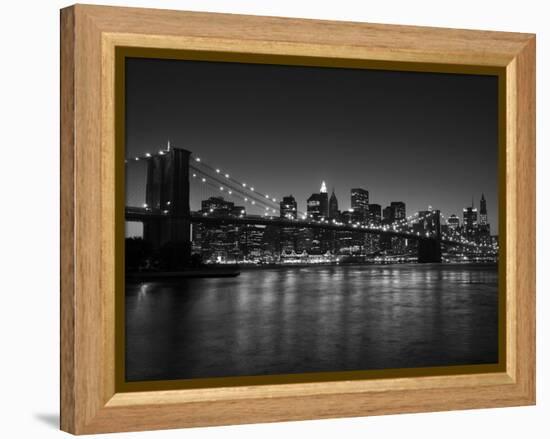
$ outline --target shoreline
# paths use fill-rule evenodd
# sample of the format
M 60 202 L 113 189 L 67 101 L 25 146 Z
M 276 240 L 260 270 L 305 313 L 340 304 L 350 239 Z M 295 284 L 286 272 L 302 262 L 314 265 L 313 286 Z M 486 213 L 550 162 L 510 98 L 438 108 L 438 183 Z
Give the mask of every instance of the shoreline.
M 360 263 L 339 263 L 285 264 L 241 265 L 237 264 L 217 265 L 212 265 L 197 269 L 185 271 L 159 272 L 133 272 L 124 274 L 126 281 L 147 281 L 178 280 L 196 278 L 221 278 L 238 277 L 241 272 L 248 271 L 270 270 L 283 269 L 340 267 L 369 267 L 399 265 L 400 266 L 412 265 L 421 267 L 422 266 L 467 266 L 488 267 L 493 266 L 498 267 L 498 263 L 494 262 L 448 262 L 425 264 L 420 264 L 412 262 Z
M 358 263 L 323 263 L 301 264 L 275 264 L 253 265 L 239 265 L 240 271 L 284 268 L 297 268 L 328 267 L 370 267 L 394 265 L 407 266 L 405 265 L 424 266 L 463 266 L 467 265 L 484 266 L 498 266 L 498 262 L 462 262 L 458 263 L 454 262 L 428 263 L 404 262 L 367 263 L 356 262 Z

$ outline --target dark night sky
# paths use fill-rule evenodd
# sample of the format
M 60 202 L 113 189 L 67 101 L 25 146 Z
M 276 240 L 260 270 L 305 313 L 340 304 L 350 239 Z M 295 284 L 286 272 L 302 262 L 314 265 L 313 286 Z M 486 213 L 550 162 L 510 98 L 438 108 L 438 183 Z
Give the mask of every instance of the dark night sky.
M 128 59 L 126 74 L 126 153 L 128 157 L 158 150 L 170 140 L 173 147 L 187 148 L 205 161 L 273 196 L 294 195 L 301 211 L 305 211 L 305 201 L 312 192 L 318 192 L 322 181 L 326 181 L 330 193 L 334 186 L 341 210 L 350 208 L 350 187 L 362 187 L 369 190 L 371 202 L 386 206 L 392 201 L 405 201 L 408 215 L 432 205 L 446 215 L 454 213 L 462 217 L 462 208 L 474 201 L 478 210 L 481 193 L 485 193 L 492 233 L 498 231 L 497 178 L 498 127 L 498 78 L 491 76 L 425 73 L 165 60 Z M 127 199 L 130 206 L 144 203 L 144 162 L 130 163 L 127 168 Z M 196 208 L 198 200 L 195 195 L 192 208 Z

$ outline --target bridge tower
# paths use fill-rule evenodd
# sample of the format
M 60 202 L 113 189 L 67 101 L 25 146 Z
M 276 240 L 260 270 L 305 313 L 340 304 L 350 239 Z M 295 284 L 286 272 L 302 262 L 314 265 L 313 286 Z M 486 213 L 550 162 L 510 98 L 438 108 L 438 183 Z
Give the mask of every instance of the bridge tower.
M 418 263 L 441 263 L 441 230 L 440 219 L 441 215 L 439 210 L 434 210 L 430 219 L 430 230 L 434 236 L 432 237 L 420 238 L 418 242 Z
M 144 240 L 149 241 L 155 250 L 161 250 L 170 252 L 169 259 L 173 261 L 174 268 L 186 266 L 190 258 L 191 246 L 191 235 L 189 197 L 189 161 L 191 153 L 184 149 L 172 148 L 169 143 L 167 149 L 147 158 L 146 197 L 146 203 L 151 212 L 160 214 L 156 220 L 149 220 L 144 223 Z

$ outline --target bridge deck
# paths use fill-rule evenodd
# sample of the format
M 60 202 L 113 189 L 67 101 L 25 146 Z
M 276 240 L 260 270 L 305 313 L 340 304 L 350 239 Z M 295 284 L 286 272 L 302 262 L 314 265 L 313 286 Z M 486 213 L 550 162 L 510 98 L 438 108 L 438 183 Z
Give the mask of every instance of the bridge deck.
M 125 217 L 127 221 L 136 221 L 159 220 L 171 218 L 179 218 L 188 220 L 194 223 L 199 223 L 213 225 L 229 224 L 236 225 L 260 225 L 281 227 L 288 228 L 307 228 L 346 232 L 352 232 L 404 238 L 415 240 L 439 240 L 442 244 L 460 246 L 474 246 L 475 244 L 437 238 L 436 236 L 427 237 L 408 232 L 393 230 L 386 230 L 346 224 L 327 222 L 322 222 L 274 217 L 246 216 L 241 217 L 231 216 L 206 216 L 199 213 L 193 212 L 188 216 L 177 216 L 155 212 L 147 211 L 142 208 L 138 208 L 128 207 L 125 212 Z

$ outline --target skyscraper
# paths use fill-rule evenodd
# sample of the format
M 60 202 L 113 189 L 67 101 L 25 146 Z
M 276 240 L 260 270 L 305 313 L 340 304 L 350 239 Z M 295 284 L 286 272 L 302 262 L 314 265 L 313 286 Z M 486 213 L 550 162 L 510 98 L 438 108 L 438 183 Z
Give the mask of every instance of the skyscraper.
M 321 194 L 317 193 L 313 193 L 307 200 L 307 215 L 308 219 L 318 220 L 322 218 Z
M 480 214 L 478 230 L 479 232 L 479 241 L 484 244 L 488 245 L 491 243 L 490 234 L 490 226 L 488 220 L 486 200 L 482 192 L 480 203 Z
M 371 223 L 375 225 L 379 225 L 381 222 L 382 218 L 382 214 L 381 205 L 379 204 L 369 204 L 368 208 L 369 212 L 368 218 Z
M 393 223 L 393 222 L 402 220 L 406 218 L 406 210 L 405 203 L 400 201 L 392 201 L 383 211 L 383 219 L 384 223 L 389 224 Z
M 478 221 L 477 209 L 473 208 L 473 202 L 471 207 L 467 207 L 463 209 L 463 231 L 464 235 L 467 239 L 474 240 L 476 237 L 478 224 L 477 219 Z
M 366 220 L 368 216 L 369 200 L 369 193 L 367 190 L 360 188 L 351 188 L 351 207 L 354 211 L 359 213 L 361 220 Z
M 393 217 L 394 221 L 398 221 L 402 220 L 406 218 L 406 207 L 404 202 L 398 201 L 392 201 L 390 205 L 393 211 Z
M 281 251 L 292 251 L 297 249 L 298 233 L 297 229 L 289 227 L 282 227 L 280 235 L 280 245 Z M 280 204 L 280 217 L 288 219 L 297 219 L 297 203 L 295 199 L 292 195 L 284 196 Z
M 328 194 L 326 186 L 325 181 L 322 181 L 322 183 L 319 194 L 321 218 L 328 218 L 329 216 Z
M 313 193 L 307 200 L 307 215 L 308 219 L 318 220 L 326 220 L 329 215 L 329 204 L 328 195 L 325 182 L 323 180 L 319 193 Z M 323 253 L 328 250 L 330 244 L 329 240 L 330 236 L 329 232 L 325 230 L 312 230 L 311 244 L 308 250 L 311 254 L 318 254 Z
M 329 218 L 333 219 L 337 219 L 339 216 L 338 202 L 335 193 L 333 188 L 331 196 L 329 200 L 329 210 L 328 214 Z
M 229 224 L 208 225 L 202 224 L 197 229 L 197 234 L 200 235 L 200 248 L 203 259 L 213 262 L 228 261 L 238 260 L 241 256 L 240 239 L 240 234 L 241 228 L 235 225 Z M 225 200 L 222 196 L 213 196 L 205 200 L 202 200 L 200 212 L 204 215 L 211 216 L 233 216 L 237 217 L 246 213 L 243 206 L 235 206 L 233 202 Z
M 483 193 L 482 194 L 480 202 L 480 210 L 479 212 L 480 216 L 479 221 L 480 225 L 486 225 L 488 221 L 487 220 L 487 211 L 486 200 Z
M 283 197 L 280 203 L 280 218 L 295 219 L 297 218 L 297 203 L 295 198 L 291 195 Z
M 454 214 L 452 214 L 447 220 L 447 224 L 450 231 L 456 231 L 459 229 L 460 225 L 460 221 L 458 217 Z
M 388 206 L 383 209 L 383 221 L 385 224 L 389 224 L 393 223 L 394 219 L 394 211 L 392 207 L 390 206 Z

